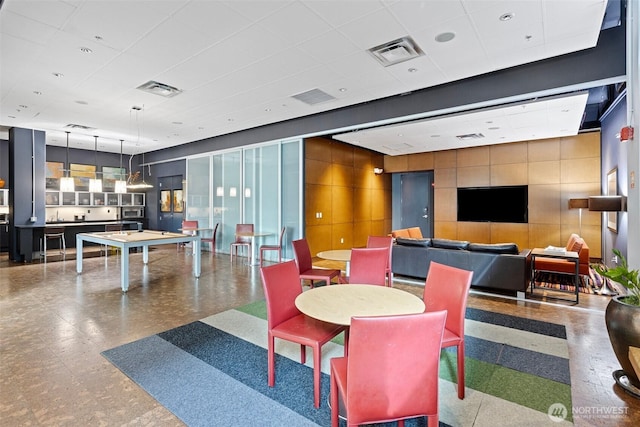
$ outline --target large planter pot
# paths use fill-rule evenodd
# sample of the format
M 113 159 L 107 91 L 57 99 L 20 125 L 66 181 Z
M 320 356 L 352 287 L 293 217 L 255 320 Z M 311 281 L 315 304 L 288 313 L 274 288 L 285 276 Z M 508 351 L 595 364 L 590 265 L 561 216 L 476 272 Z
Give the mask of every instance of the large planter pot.
M 615 354 L 623 370 L 614 372 L 614 377 L 619 384 L 628 391 L 635 395 L 640 394 L 640 381 L 629 359 L 628 354 L 630 346 L 640 347 L 640 306 L 631 305 L 624 302 L 625 296 L 619 296 L 613 298 L 607 306 L 605 314 L 605 320 L 610 340 Z

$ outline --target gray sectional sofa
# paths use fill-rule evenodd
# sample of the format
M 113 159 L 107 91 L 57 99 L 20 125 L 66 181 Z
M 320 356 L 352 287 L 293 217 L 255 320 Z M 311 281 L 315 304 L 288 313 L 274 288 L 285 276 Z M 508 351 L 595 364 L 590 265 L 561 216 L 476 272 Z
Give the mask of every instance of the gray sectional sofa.
M 394 275 L 399 275 L 422 279 L 426 278 L 431 261 L 473 271 L 472 287 L 476 287 L 506 291 L 525 292 L 530 278 L 530 249 L 519 250 L 516 244 L 512 243 L 491 244 L 473 243 L 465 241 L 431 238 L 425 239 L 397 238 L 392 250 L 392 268 Z

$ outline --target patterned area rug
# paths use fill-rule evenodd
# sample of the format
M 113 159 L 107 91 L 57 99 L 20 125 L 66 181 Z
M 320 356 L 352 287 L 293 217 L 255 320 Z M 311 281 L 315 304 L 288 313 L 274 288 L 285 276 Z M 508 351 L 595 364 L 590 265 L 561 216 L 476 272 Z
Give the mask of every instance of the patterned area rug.
M 276 339 L 276 384 L 274 388 L 267 387 L 267 331 L 265 302 L 261 301 L 240 308 L 226 311 L 201 320 L 103 352 L 105 357 L 188 426 L 249 425 L 278 426 L 330 426 L 330 410 L 327 404 L 329 388 L 329 358 L 343 355 L 342 337 L 323 346 L 321 404 L 319 410 L 313 407 L 312 357 L 308 354 L 306 366 L 299 363 L 299 345 Z M 552 420 L 548 413 L 558 414 L 557 408 L 572 408 L 568 348 L 564 326 L 468 308 L 466 319 L 466 396 L 464 400 L 457 399 L 455 350 L 442 352 L 440 376 L 440 426 L 571 426 L 571 410 L 561 419 Z M 407 421 L 407 427 L 425 426 L 424 418 Z

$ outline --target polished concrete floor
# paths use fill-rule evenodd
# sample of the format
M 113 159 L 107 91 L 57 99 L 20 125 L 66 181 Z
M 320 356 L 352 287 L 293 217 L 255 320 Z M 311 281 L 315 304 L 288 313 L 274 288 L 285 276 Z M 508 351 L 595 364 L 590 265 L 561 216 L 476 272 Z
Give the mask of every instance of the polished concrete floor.
M 143 267 L 141 254 L 131 254 L 130 274 L 131 286 L 127 294 L 120 292 L 118 256 L 86 258 L 82 275 L 76 274 L 75 261 L 17 264 L 8 261 L 5 253 L 0 256 L 0 426 L 85 426 L 118 425 L 178 426 L 183 424 L 102 357 L 99 352 L 263 298 L 258 267 L 251 267 L 241 262 L 231 264 L 227 254 L 203 254 L 202 276 L 196 281 L 191 272 L 192 255 L 171 245 L 152 250 L 149 265 Z M 520 301 L 473 292 L 469 300 L 469 306 L 567 325 L 575 425 L 583 426 L 637 426 L 640 419 L 640 401 L 628 395 L 614 383 L 611 373 L 619 367 L 609 343 L 604 322 L 604 311 L 608 297 L 582 295 L 578 307 L 566 303 L 552 304 L 535 301 Z M 396 281 L 395 286 L 421 295 L 422 287 Z

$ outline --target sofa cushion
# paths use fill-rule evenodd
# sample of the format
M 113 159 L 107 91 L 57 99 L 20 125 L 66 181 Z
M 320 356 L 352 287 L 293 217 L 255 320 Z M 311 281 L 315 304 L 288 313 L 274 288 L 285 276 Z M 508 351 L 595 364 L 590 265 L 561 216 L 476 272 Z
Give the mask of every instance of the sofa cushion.
M 397 230 L 393 230 L 392 233 L 392 237 L 397 238 L 399 237 L 410 238 L 409 232 L 408 229 L 399 229 Z
M 412 238 L 422 239 L 423 237 L 420 227 L 412 227 L 407 229 L 409 233 L 409 236 Z
M 518 249 L 517 244 L 513 243 L 502 243 L 492 244 L 474 243 L 470 243 L 468 247 L 469 251 L 490 253 L 499 254 L 511 254 L 515 255 L 519 253 Z
M 444 239 L 439 239 L 433 238 L 431 240 L 431 244 L 434 248 L 449 249 L 457 249 L 464 250 L 468 249 L 469 243 L 468 241 L 464 241 Z
M 427 247 L 431 246 L 431 239 L 427 238 L 419 239 L 411 238 L 399 237 L 397 238 L 396 239 L 396 243 L 400 245 L 409 246 Z

